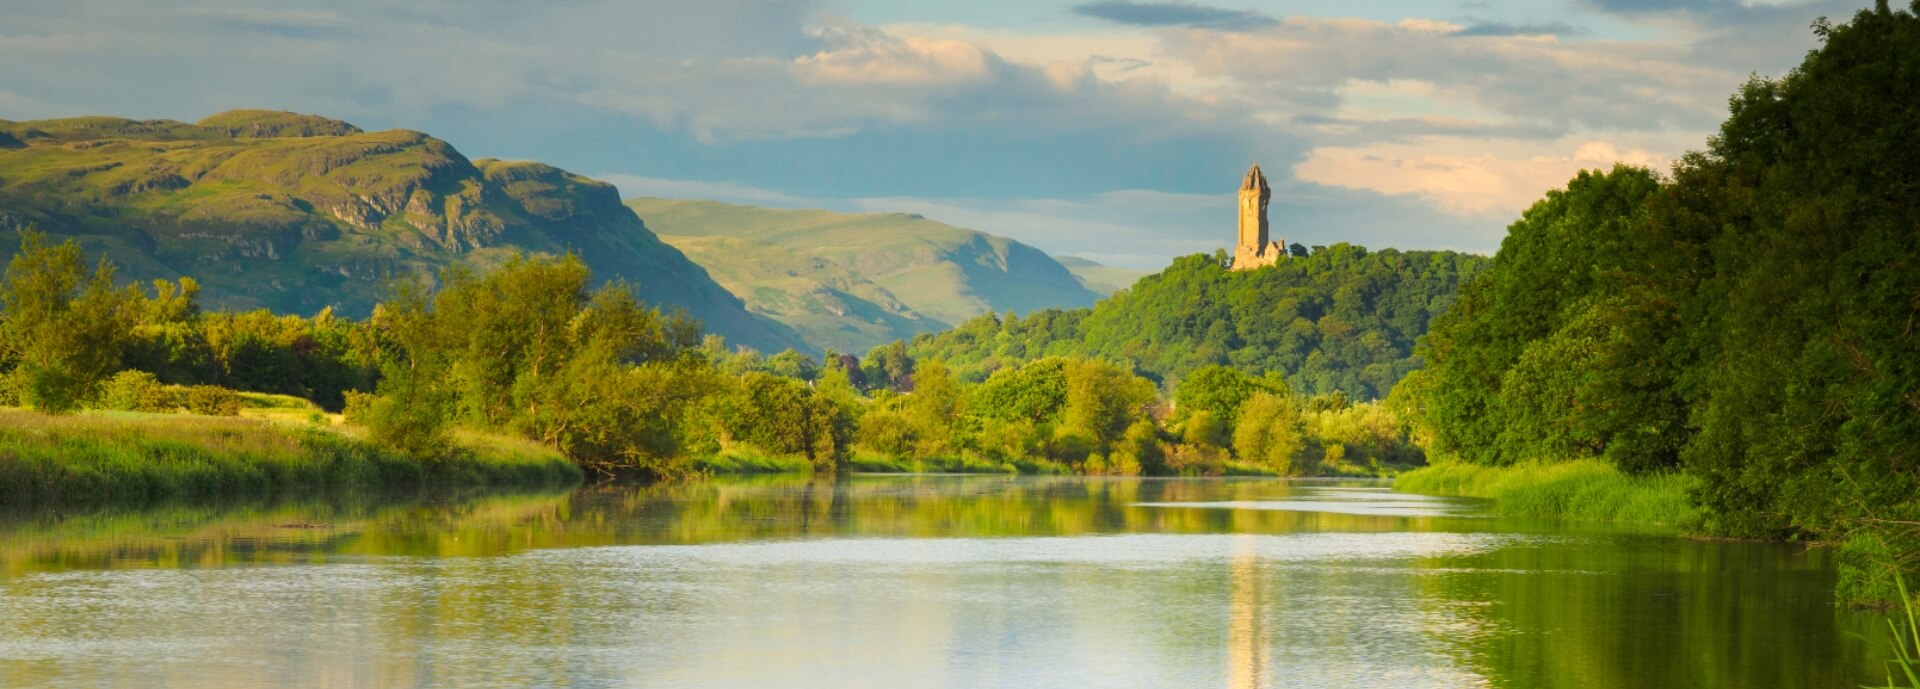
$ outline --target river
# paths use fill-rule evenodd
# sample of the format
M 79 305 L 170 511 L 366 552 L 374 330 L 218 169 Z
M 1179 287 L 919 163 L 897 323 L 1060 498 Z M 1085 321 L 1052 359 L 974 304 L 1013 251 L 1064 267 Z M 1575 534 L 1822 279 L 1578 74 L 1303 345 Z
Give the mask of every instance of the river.
M 17 515 L 0 521 L 0 687 L 582 687 L 1009 687 L 1745 688 L 1850 687 L 1875 679 L 1874 643 L 1879 617 L 1835 608 L 1832 569 L 1824 552 L 1793 545 L 1698 541 L 1661 530 L 1489 518 L 1478 501 L 1409 496 L 1364 483 L 971 476 L 858 476 L 836 482 L 786 476 L 670 485 L 593 487 L 570 493 L 267 503 Z

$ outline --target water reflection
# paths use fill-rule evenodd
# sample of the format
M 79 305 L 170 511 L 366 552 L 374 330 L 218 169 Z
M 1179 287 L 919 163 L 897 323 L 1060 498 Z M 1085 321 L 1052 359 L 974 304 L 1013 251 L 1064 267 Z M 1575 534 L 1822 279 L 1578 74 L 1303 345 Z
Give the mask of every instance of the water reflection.
M 1843 633 L 1866 625 L 1829 604 L 1830 573 L 1818 555 L 1776 545 L 1691 542 L 1664 533 L 1482 518 L 1473 503 L 1398 495 L 1376 487 L 1255 480 L 1131 480 L 988 477 L 858 477 L 838 482 L 772 477 L 747 481 L 589 489 L 574 493 L 159 508 L 137 512 L 43 515 L 0 522 L 0 687 L 660 686 L 665 687 L 1740 687 L 1851 686 L 1870 679 L 1869 649 Z

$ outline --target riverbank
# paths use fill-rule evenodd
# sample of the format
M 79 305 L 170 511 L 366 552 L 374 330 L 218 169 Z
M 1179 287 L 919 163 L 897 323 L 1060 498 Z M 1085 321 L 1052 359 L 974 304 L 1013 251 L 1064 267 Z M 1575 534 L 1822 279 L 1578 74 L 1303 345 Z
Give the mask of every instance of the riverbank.
M 114 412 L 93 412 L 54 416 L 29 411 L 0 409 L 0 503 L 11 505 L 80 502 L 133 502 L 182 497 L 253 496 L 340 490 L 440 487 L 570 486 L 581 481 L 581 471 L 557 452 L 513 439 L 462 433 L 449 456 L 433 459 L 411 458 L 378 448 L 360 438 L 352 427 L 291 423 L 260 418 Z
M 1693 478 L 1677 474 L 1631 476 L 1598 459 L 1548 463 L 1530 463 L 1504 467 L 1493 467 L 1459 463 L 1435 464 L 1401 474 L 1394 479 L 1393 490 L 1400 492 L 1445 496 L 1485 498 L 1493 501 L 1493 511 L 1502 515 L 1686 526 L 1697 522 L 1701 514 L 1687 496 Z

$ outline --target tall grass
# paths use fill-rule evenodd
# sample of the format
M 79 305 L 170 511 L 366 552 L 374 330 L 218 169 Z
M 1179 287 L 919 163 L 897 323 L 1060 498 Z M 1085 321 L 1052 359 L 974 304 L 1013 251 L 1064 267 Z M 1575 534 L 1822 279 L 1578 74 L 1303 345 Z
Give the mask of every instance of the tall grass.
M 463 437 L 456 450 L 444 458 L 416 459 L 383 450 L 347 433 L 247 418 L 116 412 L 53 416 L 24 411 L 0 410 L 0 505 L 106 501 L 129 502 L 178 497 L 267 495 L 322 490 L 507 485 L 525 486 L 568 485 L 581 479 L 579 469 L 553 451 L 476 436 Z
M 746 450 L 728 449 L 711 456 L 695 458 L 692 462 L 694 470 L 712 474 L 754 474 L 809 473 L 813 471 L 813 465 L 805 457 L 779 456 Z
M 1906 585 L 1903 576 L 1896 575 L 1896 583 L 1905 614 L 1904 625 L 1895 617 L 1887 620 L 1894 644 L 1895 656 L 1886 661 L 1887 684 L 1874 689 L 1909 689 L 1920 687 L 1920 605 L 1917 605 Z
M 1579 520 L 1684 525 L 1695 523 L 1701 514 L 1687 496 L 1694 478 L 1678 474 L 1631 476 L 1600 460 L 1577 460 L 1573 461 L 1529 463 L 1505 467 L 1493 467 L 1459 463 L 1436 464 L 1399 475 L 1394 480 L 1395 491 L 1422 494 L 1487 498 L 1494 501 L 1494 511 L 1501 515 L 1563 518 Z

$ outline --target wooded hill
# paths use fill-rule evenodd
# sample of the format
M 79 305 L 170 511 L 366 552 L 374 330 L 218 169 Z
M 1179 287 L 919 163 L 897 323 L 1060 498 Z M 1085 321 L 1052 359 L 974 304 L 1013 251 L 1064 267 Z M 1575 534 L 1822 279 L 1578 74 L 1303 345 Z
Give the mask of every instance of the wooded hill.
M 1450 306 L 1461 283 L 1487 267 L 1487 258 L 1455 252 L 1378 250 L 1338 244 L 1264 268 L 1238 272 L 1227 269 L 1223 254 L 1187 256 L 1088 309 L 1040 311 L 1025 317 L 992 314 L 962 323 L 951 331 L 917 337 L 909 347 L 914 358 L 944 360 L 964 378 L 982 378 L 992 371 L 1044 356 L 1079 355 L 1127 361 L 1143 373 L 1167 385 L 1206 365 L 1224 365 L 1259 376 L 1269 371 L 1281 373 L 1293 390 L 1307 394 L 1340 392 L 1357 399 L 1383 399 L 1398 380 L 1421 365 L 1412 349 L 1432 319 Z

